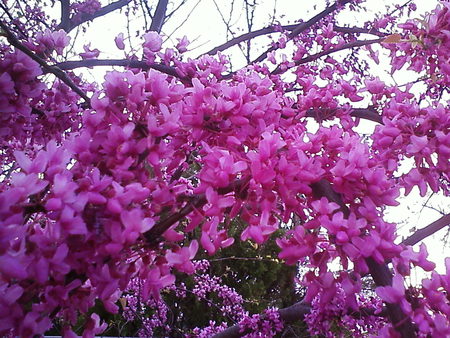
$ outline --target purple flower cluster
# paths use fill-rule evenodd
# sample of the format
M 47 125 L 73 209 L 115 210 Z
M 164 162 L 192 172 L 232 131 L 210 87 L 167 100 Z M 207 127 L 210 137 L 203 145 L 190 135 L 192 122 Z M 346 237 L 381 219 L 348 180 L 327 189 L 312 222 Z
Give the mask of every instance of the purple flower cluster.
M 242 336 L 248 338 L 269 337 L 274 337 L 277 333 L 282 331 L 284 327 L 283 323 L 281 319 L 277 308 L 267 308 L 263 314 L 257 314 L 250 316 L 245 316 L 239 323 L 241 333 L 247 333 Z
M 364 337 L 371 334 L 377 334 L 387 323 L 385 319 L 378 314 L 382 311 L 383 304 L 380 299 L 375 297 L 375 295 L 364 295 L 364 293 L 358 293 L 355 298 L 356 302 L 354 310 L 348 308 L 349 299 L 342 287 L 339 283 L 336 287 L 336 292 L 333 298 L 324 302 L 321 294 L 315 297 L 311 303 L 311 312 L 305 316 L 305 321 L 308 326 L 308 330 L 311 335 L 323 335 L 329 338 L 344 335 L 350 335 L 353 337 Z

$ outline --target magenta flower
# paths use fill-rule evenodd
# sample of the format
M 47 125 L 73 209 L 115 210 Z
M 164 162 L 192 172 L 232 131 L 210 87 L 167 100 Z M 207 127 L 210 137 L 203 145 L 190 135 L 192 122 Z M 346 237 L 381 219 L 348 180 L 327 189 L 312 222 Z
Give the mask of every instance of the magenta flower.
M 421 137 L 414 135 L 413 134 L 410 138 L 410 144 L 406 147 L 406 151 L 411 154 L 419 153 L 420 152 L 426 147 L 428 143 L 428 139 L 426 135 Z
M 218 194 L 212 187 L 207 187 L 205 194 L 208 201 L 209 207 L 205 212 L 205 216 L 220 216 L 224 208 L 232 206 L 236 199 L 232 196 L 223 196 Z
M 436 265 L 436 264 L 427 260 L 428 254 L 427 249 L 425 243 L 422 243 L 420 246 L 419 252 L 417 253 L 413 251 L 412 247 L 408 247 L 404 250 L 406 251 L 401 252 L 400 256 L 406 260 L 411 262 L 417 266 L 419 266 L 426 271 L 431 271 L 435 269 Z
M 180 271 L 185 273 L 192 274 L 195 269 L 193 264 L 191 260 L 195 257 L 199 246 L 197 240 L 192 240 L 189 247 L 185 247 L 179 248 L 175 251 L 167 251 L 165 256 L 168 264 L 173 266 Z
M 118 49 L 123 50 L 125 49 L 124 38 L 124 37 L 123 33 L 119 33 L 115 38 L 114 40 L 116 45 Z
M 179 40 L 176 46 L 176 49 L 181 53 L 183 53 L 187 51 L 187 47 L 189 44 L 190 43 L 187 37 L 185 36 L 183 36 L 183 38 Z
M 84 60 L 89 59 L 93 59 L 98 57 L 100 53 L 100 52 L 97 48 L 93 49 L 90 48 L 90 43 L 88 44 L 83 46 L 83 48 L 85 52 L 79 54 L 82 58 Z
M 151 31 L 143 35 L 145 41 L 144 44 L 144 48 L 152 52 L 156 52 L 160 51 L 163 42 L 161 36 L 156 32 Z
M 129 211 L 125 210 L 121 212 L 120 218 L 124 227 L 122 238 L 124 242 L 134 243 L 139 236 L 143 233 L 151 229 L 155 223 L 153 219 L 149 218 L 144 218 L 141 209 L 136 208 Z
M 393 278 L 392 286 L 379 287 L 375 290 L 377 294 L 383 301 L 394 304 L 399 303 L 404 300 L 405 294 L 405 290 L 403 278 L 400 274 L 396 274 Z
M 379 94 L 383 93 L 386 87 L 385 83 L 383 82 L 377 77 L 378 78 L 376 78 L 372 80 L 365 80 L 365 84 L 368 91 L 373 94 Z
M 176 277 L 164 269 L 160 269 L 157 265 L 156 267 L 150 269 L 143 279 L 144 283 L 142 290 L 142 295 L 145 301 L 151 296 L 157 299 L 160 297 L 160 291 L 161 289 L 174 283 Z

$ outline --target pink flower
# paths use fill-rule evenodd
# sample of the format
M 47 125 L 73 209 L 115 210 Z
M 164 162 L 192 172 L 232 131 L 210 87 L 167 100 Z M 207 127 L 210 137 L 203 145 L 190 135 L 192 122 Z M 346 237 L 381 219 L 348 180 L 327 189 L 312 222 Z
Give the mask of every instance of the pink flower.
M 311 203 L 312 206 L 314 210 L 318 213 L 322 215 L 327 215 L 332 214 L 335 210 L 339 209 L 339 205 L 333 202 L 329 202 L 327 198 L 323 196 L 320 200 L 316 200 Z
M 427 260 L 428 254 L 426 246 L 423 242 L 420 246 L 419 252 L 417 253 L 413 251 L 412 247 L 407 247 L 405 251 L 404 251 L 400 254 L 403 258 L 407 259 L 417 266 L 419 266 L 426 271 L 433 271 L 436 266 L 436 264 Z
M 87 321 L 86 325 L 85 326 L 83 334 L 83 338 L 94 337 L 95 335 L 100 334 L 106 329 L 108 325 L 106 322 L 100 325 L 101 321 L 99 315 L 95 313 L 93 313 Z
M 6 253 L 0 256 L 0 271 L 2 275 L 7 279 L 23 279 L 27 278 L 28 274 L 26 269 L 28 264 L 24 262 L 21 256 L 13 256 Z
M 421 137 L 414 135 L 413 134 L 410 138 L 410 144 L 406 147 L 406 151 L 411 154 L 415 154 L 420 152 L 426 147 L 428 143 L 428 139 L 426 135 Z
M 82 57 L 83 60 L 87 59 L 91 59 L 96 58 L 99 56 L 100 52 L 98 49 L 91 49 L 90 47 L 90 43 L 88 44 L 83 46 L 83 50 L 86 52 L 78 54 Z
M 186 36 L 183 36 L 183 38 L 178 40 L 180 41 L 178 43 L 176 46 L 176 49 L 181 53 L 183 53 L 187 51 L 187 47 L 189 44 L 190 43 Z
M 135 209 L 129 211 L 125 210 L 121 212 L 120 218 L 125 229 L 124 230 L 122 235 L 124 241 L 130 243 L 134 243 L 139 236 L 143 233 L 151 229 L 154 224 L 154 220 L 150 218 L 144 218 L 141 209 Z
M 118 49 L 123 50 L 125 49 L 124 38 L 124 36 L 122 32 L 115 37 L 115 43 Z
M 145 40 L 144 44 L 144 48 L 147 49 L 152 52 L 156 52 L 160 51 L 163 42 L 161 36 L 156 32 L 152 31 L 147 33 L 143 36 Z
M 199 245 L 197 241 L 193 240 L 188 247 L 184 247 L 180 248 L 174 252 L 175 251 L 167 251 L 165 256 L 168 263 L 178 269 L 179 271 L 191 274 L 193 273 L 195 269 L 193 264 L 191 261 L 195 256 L 198 250 Z
M 148 299 L 150 295 L 157 299 L 161 296 L 159 293 L 161 289 L 169 285 L 173 284 L 175 280 L 175 276 L 171 274 L 164 269 L 160 269 L 157 265 L 156 267 L 151 268 L 148 272 L 143 279 L 144 283 L 142 291 L 142 295 L 144 300 Z
M 202 233 L 200 241 L 203 248 L 207 251 L 209 255 L 213 255 L 219 248 L 224 248 L 229 246 L 233 244 L 234 238 L 228 238 L 225 230 L 218 230 L 219 221 L 219 217 L 213 217 L 211 221 L 205 222 L 202 227 Z
M 295 264 L 300 261 L 306 257 L 311 255 L 315 252 L 318 239 L 311 235 L 306 232 L 305 228 L 298 226 L 293 230 L 289 232 L 287 236 L 293 236 L 286 238 L 276 240 L 277 245 L 280 247 L 281 251 L 278 256 L 280 259 L 284 259 L 288 265 Z
M 384 82 L 382 82 L 378 77 L 372 80 L 365 80 L 366 87 L 369 92 L 373 94 L 381 94 L 385 90 L 386 86 Z
M 221 196 L 214 190 L 210 187 L 208 187 L 205 194 L 207 199 L 210 206 L 205 212 L 206 217 L 207 216 L 220 216 L 221 213 L 224 208 L 229 207 L 233 205 L 235 200 L 233 196 L 226 196 L 228 197 Z
M 404 297 L 405 293 L 405 289 L 402 275 L 396 274 L 393 278 L 392 286 L 388 286 L 380 287 L 376 288 L 376 292 L 379 297 L 384 301 L 392 304 L 399 303 Z

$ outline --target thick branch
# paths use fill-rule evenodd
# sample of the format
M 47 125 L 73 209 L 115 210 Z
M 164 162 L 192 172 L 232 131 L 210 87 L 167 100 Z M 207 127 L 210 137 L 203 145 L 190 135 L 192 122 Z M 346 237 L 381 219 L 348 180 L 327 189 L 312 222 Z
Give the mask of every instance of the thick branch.
M 80 19 L 75 22 L 72 20 L 69 21 L 65 28 L 61 24 L 58 28 L 63 29 L 68 33 L 69 32 L 78 26 L 86 22 L 91 21 L 123 7 L 132 1 L 130 0 L 119 0 L 101 8 L 93 14 L 83 13 L 80 18 Z
M 415 329 L 410 319 L 403 312 L 399 304 L 386 303 L 388 317 L 398 333 L 399 332 L 403 338 L 415 337 Z M 339 194 L 335 192 L 330 182 L 324 179 L 312 185 L 314 193 L 317 197 L 327 197 L 329 201 L 333 201 L 339 205 L 341 210 L 347 218 L 350 213 L 350 211 L 343 201 Z M 392 275 L 386 264 L 377 263 L 373 258 L 369 257 L 366 260 L 371 275 L 377 286 L 383 286 L 392 285 Z
M 150 64 L 144 61 L 139 60 L 119 59 L 86 59 L 88 60 L 67 61 L 60 63 L 54 65 L 63 70 L 71 70 L 84 67 L 105 66 L 118 66 L 123 67 L 136 68 L 144 70 L 154 69 L 166 74 L 176 77 L 181 79 L 174 68 L 161 64 Z
M 308 29 L 333 12 L 340 6 L 342 6 L 352 1 L 353 0 L 344 0 L 340 1 L 338 0 L 332 5 L 326 8 L 326 9 L 319 13 L 309 20 L 301 23 L 296 26 L 288 36 L 289 39 L 292 39 Z M 271 47 L 254 60 L 252 63 L 260 62 L 264 60 L 270 52 L 277 50 L 279 47 L 276 45 Z
M 354 41 L 332 49 L 324 50 L 320 52 L 302 59 L 295 61 L 295 66 L 303 64 L 314 61 L 324 56 L 328 55 L 347 49 L 364 46 L 372 44 L 381 42 L 385 38 L 378 38 L 380 39 L 364 40 L 360 40 Z M 273 75 L 278 74 L 285 72 L 289 68 L 283 68 L 279 66 L 272 72 Z
M 61 22 L 59 26 L 61 29 L 65 30 L 69 27 L 70 21 L 70 0 L 60 0 L 61 4 Z
M 400 333 L 403 338 L 415 337 L 415 329 L 413 324 L 410 319 L 403 312 L 399 304 L 394 304 L 385 302 L 387 310 L 388 317 L 396 330 Z M 377 263 L 373 258 L 369 257 L 370 258 L 366 258 L 366 262 L 369 268 L 369 271 L 374 281 L 377 286 L 388 286 L 392 285 L 392 275 L 389 269 L 386 264 Z
M 403 242 L 400 244 L 413 246 L 414 245 L 426 238 L 432 235 L 438 231 L 446 226 L 450 226 L 450 214 L 448 214 L 443 216 L 434 222 L 430 224 L 424 228 L 418 230 L 412 235 L 403 241 Z
M 167 7 L 168 3 L 168 0 L 159 0 L 152 21 L 150 28 L 150 31 L 155 31 L 159 33 L 160 33 L 166 16 Z
M 360 118 L 372 121 L 380 124 L 384 124 L 381 115 L 374 109 L 369 107 L 367 108 L 352 108 L 349 113 L 352 117 Z M 311 117 L 315 119 L 319 122 L 322 120 L 322 115 L 324 119 L 330 117 L 329 113 L 334 116 L 336 110 L 328 111 L 324 111 L 312 109 L 308 109 L 305 114 L 306 117 Z M 295 106 L 292 107 L 295 109 Z
M 0 26 L 3 30 L 8 40 L 13 46 L 21 51 L 27 55 L 35 61 L 40 65 L 44 72 L 53 74 L 68 86 L 81 97 L 83 98 L 88 105 L 90 105 L 90 98 L 74 83 L 70 77 L 59 68 L 55 66 L 50 66 L 41 58 L 34 53 L 20 42 L 4 23 L 0 20 Z
M 382 117 L 375 109 L 371 108 L 353 108 L 350 113 L 350 115 L 355 117 L 364 119 L 372 121 L 380 124 L 384 124 Z

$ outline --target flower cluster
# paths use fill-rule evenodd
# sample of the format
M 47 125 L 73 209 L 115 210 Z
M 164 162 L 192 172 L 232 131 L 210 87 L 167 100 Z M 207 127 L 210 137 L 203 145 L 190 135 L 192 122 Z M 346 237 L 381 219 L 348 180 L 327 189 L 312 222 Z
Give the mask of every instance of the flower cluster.
M 322 293 L 315 297 L 311 304 L 312 309 L 305 317 L 305 321 L 308 325 L 308 330 L 311 335 L 323 335 L 327 337 L 333 337 L 345 335 L 350 335 L 354 337 L 363 337 L 372 334 L 377 334 L 382 327 L 386 326 L 386 319 L 378 315 L 382 312 L 382 302 L 373 295 L 364 295 L 364 293 L 358 293 L 356 297 L 352 294 L 356 301 L 354 309 L 348 308 L 348 297 L 341 284 L 336 285 L 337 290 L 333 298 L 323 301 Z
M 422 19 L 410 20 L 398 26 L 402 31 L 403 40 L 391 46 L 391 53 L 393 70 L 398 70 L 406 65 L 408 69 L 412 70 L 420 74 L 424 73 L 427 78 L 427 93 L 433 97 L 438 97 L 444 88 L 448 87 L 450 80 L 450 68 L 449 64 L 450 40 L 448 33 L 450 26 L 450 4 L 446 1 L 440 1 L 438 7 L 431 13 Z
M 284 327 L 279 315 L 277 308 L 269 308 L 264 311 L 264 314 L 258 314 L 251 316 L 247 316 L 242 319 L 239 324 L 241 333 L 247 333 L 242 336 L 248 338 L 267 337 L 274 337 L 278 332 L 282 331 Z

